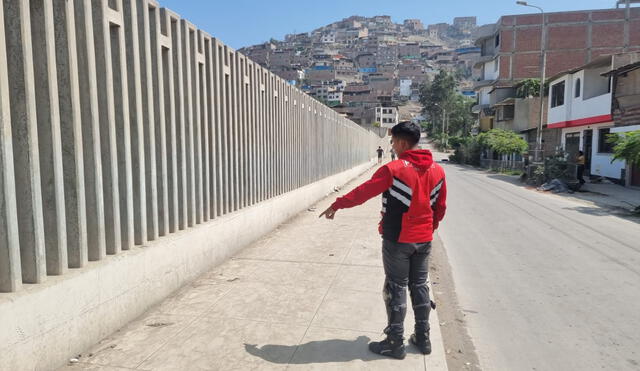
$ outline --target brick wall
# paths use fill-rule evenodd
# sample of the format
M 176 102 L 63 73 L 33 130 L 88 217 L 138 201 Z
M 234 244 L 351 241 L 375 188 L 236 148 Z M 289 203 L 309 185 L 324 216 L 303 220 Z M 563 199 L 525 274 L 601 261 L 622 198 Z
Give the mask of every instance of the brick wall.
M 612 9 L 554 13 L 546 13 L 547 35 L 547 76 L 551 76 L 563 71 L 581 66 L 602 55 L 640 50 L 640 8 L 631 8 L 627 21 L 625 9 Z M 501 57 L 500 80 L 507 82 L 514 82 L 524 78 L 539 77 L 539 55 L 541 35 L 541 14 L 536 14 L 502 16 L 498 22 L 500 37 L 499 53 Z

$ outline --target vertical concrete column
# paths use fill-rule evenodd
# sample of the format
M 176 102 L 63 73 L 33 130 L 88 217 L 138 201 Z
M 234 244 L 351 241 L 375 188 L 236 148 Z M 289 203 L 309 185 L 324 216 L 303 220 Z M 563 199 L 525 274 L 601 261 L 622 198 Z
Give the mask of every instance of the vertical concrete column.
M 76 32 L 74 10 L 74 0 L 53 2 L 53 20 L 55 43 L 56 63 L 61 137 L 63 169 L 63 173 L 66 225 L 66 244 L 68 267 L 77 268 L 84 266 L 88 260 L 87 229 L 87 220 L 83 141 L 82 132 L 82 119 L 79 80 L 79 72 L 76 41 Z M 87 157 L 92 157 L 89 153 Z
M 4 0 L 0 0 L 0 116 L 3 120 L 0 120 L 0 292 L 10 292 L 19 290 L 22 285 L 18 224 L 16 200 L 16 191 L 14 183 L 14 161 L 13 154 L 10 98 L 7 64 L 7 57 L 5 40 Z
M 203 205 L 203 175 L 202 126 L 202 116 L 201 105 L 203 101 L 201 92 L 202 82 L 201 78 L 202 74 L 203 59 L 202 48 L 200 41 L 199 31 L 193 29 L 190 34 L 192 62 L 191 79 L 192 83 L 193 107 L 193 130 L 194 176 L 194 203 L 195 223 L 198 224 L 202 223 L 204 210 Z
M 232 105 L 232 91 L 231 60 L 227 46 L 223 44 L 222 57 L 224 62 L 223 67 L 223 115 L 222 138 L 223 144 L 222 153 L 224 161 L 223 167 L 224 175 L 224 188 L 222 196 L 225 204 L 224 211 L 225 214 L 231 212 L 233 208 L 233 194 L 232 181 L 233 172 L 232 167 L 233 149 L 231 145 Z
M 44 222 L 47 275 L 60 275 L 65 273 L 68 267 L 67 256 L 66 224 L 62 159 L 62 151 L 58 91 L 56 49 L 54 31 L 53 7 L 51 1 L 37 0 L 30 0 L 31 30 L 31 40 L 34 60 L 39 62 L 33 64 L 38 132 L 38 142 L 40 155 L 41 183 Z
M 120 217 L 121 248 L 127 250 L 134 246 L 133 186 L 131 152 L 131 130 L 129 112 L 129 93 L 127 73 L 127 52 L 124 31 L 123 0 L 113 0 L 109 2 L 103 2 L 106 10 L 105 22 L 105 33 L 106 39 L 110 44 L 109 50 L 111 66 L 112 86 L 110 111 L 115 124 L 115 130 L 118 177 L 117 177 Z M 117 254 L 120 250 L 114 248 L 106 253 Z M 115 5 L 116 9 L 111 8 L 110 5 Z
M 255 148 L 255 96 L 253 76 L 253 62 L 248 58 L 246 58 L 245 85 L 245 89 L 247 96 L 247 162 L 247 182 L 248 186 L 247 193 L 247 205 L 253 205 L 255 202 L 255 181 L 256 177 L 255 172 L 256 167 Z
M 9 79 L 9 95 L 4 97 L 3 101 L 8 98 L 10 108 L 15 184 L 17 190 L 16 201 L 20 247 L 22 278 L 24 283 L 39 283 L 44 281 L 46 276 L 45 245 L 40 174 L 35 87 L 33 65 L 30 10 L 28 1 L 4 1 L 3 6 L 7 59 L 6 63 Z
M 238 131 L 237 135 L 238 151 L 238 168 L 239 172 L 238 187 L 239 187 L 238 194 L 239 201 L 237 206 L 240 208 L 244 208 L 246 199 L 245 194 L 246 189 L 247 189 L 245 181 L 246 168 L 246 156 L 245 152 L 246 148 L 246 123 L 247 111 L 245 89 L 245 59 L 240 53 L 236 53 L 237 79 L 237 95 L 238 117 Z
M 187 171 L 186 145 L 185 108 L 185 97 L 183 63 L 183 32 L 180 19 L 176 16 L 171 18 L 172 42 L 173 46 L 172 51 L 174 75 L 174 96 L 176 101 L 175 108 L 177 155 L 177 166 L 179 210 L 178 210 L 180 230 L 186 229 L 188 224 Z
M 265 89 L 265 98 L 264 102 L 265 112 L 265 138 L 264 136 L 265 144 L 264 152 L 265 154 L 265 199 L 268 199 L 272 197 L 272 184 L 273 174 L 271 149 L 272 121 L 272 93 L 271 82 L 268 76 L 268 71 L 265 69 L 263 73 Z
M 261 160 L 260 151 L 261 138 L 260 133 L 261 118 L 260 103 L 260 93 L 259 65 L 252 63 L 252 85 L 254 104 L 254 117 L 253 121 L 254 127 L 254 152 L 255 164 L 253 173 L 255 178 L 254 183 L 255 188 L 253 202 L 256 203 L 260 202 L 260 187 L 261 169 L 260 164 Z
M 243 191 L 243 207 L 246 207 L 250 205 L 251 193 L 251 185 L 250 178 L 252 164 L 251 159 L 251 106 L 249 76 L 249 59 L 241 55 L 242 63 L 242 88 L 244 107 L 243 134 L 243 161 L 244 165 L 243 178 L 243 182 L 244 186 Z
M 213 110 L 211 134 L 212 136 L 212 169 L 213 173 L 212 192 L 212 219 L 222 214 L 222 204 L 220 196 L 222 192 L 222 175 L 221 136 L 221 128 L 222 122 L 221 115 L 223 103 L 221 99 L 221 84 L 222 78 L 220 73 L 222 65 L 218 52 L 219 46 L 217 39 L 212 38 L 210 47 L 211 88 L 212 93 L 211 98 L 211 103 Z
M 118 176 L 117 143 L 115 124 L 115 113 L 113 91 L 113 78 L 111 54 L 111 42 L 109 22 L 106 18 L 107 0 L 91 0 L 92 5 L 89 10 L 93 12 L 94 48 L 96 55 L 96 75 L 98 95 L 101 149 L 102 161 L 104 165 L 102 169 L 105 224 L 106 246 L 107 253 L 112 254 L 121 250 L 121 225 Z
M 94 40 L 93 21 L 91 2 L 74 0 L 73 5 L 76 32 L 74 36 L 77 50 L 78 74 L 78 79 L 80 106 L 84 168 L 85 195 L 86 199 L 85 206 L 87 222 L 87 258 L 91 261 L 100 260 L 106 255 L 105 207 L 104 205 L 103 172 L 101 145 L 101 137 L 97 77 L 96 56 Z M 75 268 L 84 266 L 84 259 L 75 260 L 75 254 L 69 253 L 70 267 Z
M 282 150 L 281 151 L 283 171 L 283 193 L 289 192 L 289 182 L 290 166 L 289 162 L 291 154 L 289 150 L 291 145 L 290 140 L 291 128 L 289 125 L 288 99 L 289 99 L 287 91 L 288 83 L 282 80 L 281 84 L 282 104 L 282 109 L 283 133 L 281 146 Z
M 229 134 L 231 122 L 230 118 L 231 104 L 230 92 L 231 86 L 231 81 L 229 61 L 229 55 L 227 46 L 220 43 L 218 50 L 220 66 L 221 86 L 221 135 L 221 146 L 220 150 L 222 162 L 222 187 L 218 189 L 223 206 L 222 213 L 226 214 L 230 212 L 232 207 L 232 198 L 230 185 L 232 172 L 230 171 L 231 161 L 230 134 Z
M 272 140 L 271 145 L 273 164 L 273 188 L 274 196 L 280 195 L 281 191 L 280 187 L 282 178 L 281 173 L 281 164 L 280 157 L 278 154 L 279 139 L 281 134 L 280 106 L 279 85 L 279 80 L 269 71 L 269 77 L 272 84 L 273 98 L 272 102 L 273 110 L 272 133 Z
M 157 236 L 164 236 L 170 233 L 169 222 L 169 212 L 168 173 L 169 169 L 167 153 L 167 116 L 165 108 L 168 104 L 166 97 L 165 86 L 169 79 L 165 74 L 166 64 L 165 66 L 164 53 L 165 49 L 170 47 L 167 37 L 167 25 L 161 22 L 161 12 L 156 0 L 150 0 L 148 4 L 149 20 L 150 48 L 151 77 L 153 90 L 153 105 L 152 109 L 155 113 L 155 120 L 153 124 L 155 128 L 155 155 L 157 206 Z
M 157 139 L 157 121 L 155 105 L 155 87 L 157 83 L 154 75 L 154 68 L 153 57 L 155 50 L 151 40 L 151 34 L 150 5 L 148 0 L 138 0 L 138 37 L 140 41 L 141 76 L 141 83 L 143 91 L 143 100 L 142 105 L 144 112 L 143 116 L 145 140 L 144 144 L 146 199 L 146 219 L 147 240 L 156 240 L 158 236 L 158 192 Z M 154 37 L 158 34 L 153 31 Z
M 236 205 L 237 199 L 236 195 L 237 177 L 236 178 L 237 170 L 236 163 L 237 153 L 235 140 L 236 136 L 235 127 L 237 116 L 235 97 L 235 84 L 236 80 L 235 75 L 234 52 L 229 49 L 226 45 L 225 56 L 225 62 L 228 67 L 227 88 L 225 93 L 227 102 L 226 107 L 226 125 L 225 140 L 227 144 L 225 152 L 227 152 L 228 175 L 227 182 L 227 195 L 229 202 L 229 207 L 228 212 L 232 212 L 236 210 Z
M 284 95 L 282 90 L 283 84 L 282 80 L 274 75 L 273 77 L 275 82 L 275 90 L 277 94 L 276 105 L 277 112 L 276 121 L 276 141 L 274 146 L 275 156 L 277 163 L 277 194 L 279 195 L 284 193 L 284 183 L 285 177 L 284 170 L 284 160 L 285 154 L 283 153 L 284 141 L 284 136 L 286 129 L 283 112 L 284 102 Z
M 182 49 L 183 71 L 183 91 L 185 100 L 184 104 L 185 110 L 185 128 L 186 132 L 185 145 L 186 154 L 187 194 L 187 226 L 191 227 L 195 225 L 196 212 L 195 185 L 195 174 L 194 129 L 195 129 L 193 108 L 194 104 L 194 97 L 192 89 L 192 71 L 194 67 L 193 62 L 194 57 L 193 46 L 194 32 L 192 26 L 185 19 L 181 20 L 183 51 Z
M 230 135 L 232 158 L 231 172 L 233 172 L 231 190 L 233 197 L 232 211 L 237 211 L 240 207 L 240 163 L 239 132 L 240 126 L 239 119 L 241 111 L 239 105 L 240 72 L 238 66 L 238 53 L 234 50 L 229 52 L 229 57 L 231 72 L 231 95 L 231 128 Z
M 130 62 L 127 67 L 126 74 L 130 91 L 128 95 L 130 109 L 127 113 L 132 126 L 130 130 L 131 140 L 131 147 L 133 188 L 134 243 L 143 246 L 147 241 L 147 217 L 146 196 L 147 192 L 146 185 L 145 138 L 143 104 L 144 99 L 141 78 L 140 43 L 138 27 L 139 18 L 138 11 L 144 12 L 144 5 L 138 10 L 138 0 L 125 0 L 123 12 L 125 25 L 125 33 L 127 58 Z
M 265 88 L 266 98 L 265 102 L 266 114 L 266 119 L 265 123 L 266 127 L 265 146 L 266 174 L 266 192 L 267 190 L 266 198 L 268 199 L 274 196 L 273 188 L 274 175 L 273 156 L 272 152 L 273 144 L 273 99 L 273 91 L 272 80 L 268 71 L 265 70 L 264 74 L 265 76 Z
M 297 158 L 298 180 L 298 186 L 301 187 L 304 185 L 304 174 L 303 155 L 304 147 L 306 143 L 306 139 L 304 135 L 304 129 L 302 117 L 302 111 L 301 107 L 302 103 L 302 97 L 299 91 L 296 91 L 294 104 L 295 104 L 296 117 L 298 130 L 298 137 L 299 141 L 297 149 Z
M 277 196 L 277 160 L 275 150 L 276 140 L 277 110 L 277 97 L 275 93 L 275 78 L 271 72 L 267 71 L 267 76 L 269 85 L 268 90 L 270 98 L 268 104 L 270 108 L 269 127 L 269 153 L 270 171 L 269 173 L 270 183 L 269 187 L 270 191 L 270 198 Z
M 266 96 L 266 89 L 264 77 L 264 71 L 261 66 L 257 66 L 256 68 L 259 102 L 259 117 L 258 128 L 259 148 L 258 152 L 259 158 L 259 193 L 258 202 L 262 202 L 266 197 L 266 188 L 265 184 L 266 170 L 266 154 L 265 150 L 266 140 L 266 110 L 265 106 Z
M 294 95 L 293 103 L 293 107 L 296 117 L 296 179 L 296 187 L 302 187 L 302 148 L 304 139 L 302 133 L 302 120 L 300 117 L 300 93 L 296 90 L 293 95 Z
M 268 152 L 270 140 L 269 136 L 270 132 L 270 115 L 269 104 L 270 100 L 269 87 L 269 83 L 267 79 L 267 74 L 266 69 L 261 68 L 260 76 L 261 80 L 262 110 L 262 121 L 261 125 L 262 133 L 261 137 L 262 145 L 262 155 L 263 177 L 262 181 L 263 195 L 262 199 L 263 201 L 270 198 L 270 179 L 269 179 L 271 172 L 270 167 L 269 152 Z
M 287 107 L 288 123 L 290 135 L 289 146 L 288 166 L 289 172 L 289 191 L 290 191 L 296 188 L 294 184 L 295 170 L 295 150 L 295 143 L 299 140 L 296 135 L 296 129 L 294 121 L 294 116 L 292 100 L 292 94 L 294 90 L 292 86 L 287 84 Z
M 244 174 L 246 187 L 244 203 L 246 207 L 252 204 L 251 200 L 253 191 L 252 175 L 254 163 L 252 158 L 253 154 L 252 148 L 253 142 L 253 138 L 252 121 L 253 111 L 251 83 L 251 77 L 250 66 L 251 62 L 248 58 L 244 57 L 244 77 L 243 90 L 245 97 L 245 102 L 246 106 L 245 111 L 245 145 L 244 149 L 245 163 L 246 165 Z
M 163 38 L 163 45 L 161 49 L 163 70 L 164 90 L 164 100 L 165 130 L 167 138 L 166 154 L 167 172 L 168 219 L 169 233 L 176 232 L 180 227 L 180 218 L 181 212 L 179 198 L 180 173 L 178 163 L 179 159 L 178 146 L 178 135 L 179 131 L 177 126 L 179 121 L 178 114 L 176 108 L 176 69 L 174 63 L 178 54 L 176 50 L 175 19 L 167 9 L 161 7 L 160 12 L 161 26 L 166 38 Z
M 200 139 L 202 150 L 202 199 L 203 221 L 208 221 L 211 217 L 211 167 L 210 163 L 211 157 L 211 146 L 210 135 L 211 125 L 210 112 L 213 108 L 210 101 L 211 85 L 210 69 L 209 64 L 211 60 L 209 56 L 211 37 L 199 30 L 199 41 L 202 54 L 200 66 L 200 91 L 201 101 L 200 105 L 201 117 L 201 139 Z

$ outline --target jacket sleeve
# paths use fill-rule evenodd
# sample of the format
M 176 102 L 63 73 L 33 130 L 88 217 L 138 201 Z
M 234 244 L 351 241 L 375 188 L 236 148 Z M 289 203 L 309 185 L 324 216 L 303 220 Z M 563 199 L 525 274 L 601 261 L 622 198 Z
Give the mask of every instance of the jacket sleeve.
M 447 193 L 446 180 L 443 174 L 442 182 L 443 182 L 438 195 L 435 203 L 433 206 L 433 228 L 434 232 L 438 227 L 445 215 L 446 209 L 446 199 Z
M 378 169 L 371 179 L 356 188 L 344 196 L 339 198 L 330 206 L 335 210 L 355 207 L 380 194 L 390 188 L 392 184 L 392 178 L 391 173 L 387 166 L 383 166 L 379 169 Z

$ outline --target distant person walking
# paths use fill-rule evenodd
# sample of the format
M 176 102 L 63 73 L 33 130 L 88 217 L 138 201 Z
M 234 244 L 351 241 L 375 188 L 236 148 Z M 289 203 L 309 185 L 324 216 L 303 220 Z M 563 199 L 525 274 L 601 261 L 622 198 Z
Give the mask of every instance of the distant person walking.
M 396 158 L 396 155 L 394 150 L 393 149 L 390 151 L 391 155 L 391 159 L 393 162 Z
M 383 341 L 370 343 L 369 348 L 372 352 L 386 356 L 402 359 L 406 356 L 404 341 L 404 322 L 407 310 L 407 288 L 409 289 L 415 320 L 415 331 L 409 340 L 424 354 L 431 354 L 429 315 L 433 305 L 430 299 L 427 283 L 429 259 L 433 234 L 444 216 L 446 207 L 446 186 L 444 170 L 433 159 L 430 150 L 419 150 L 420 128 L 411 122 L 401 122 L 392 128 L 393 148 L 401 161 L 394 161 L 381 166 L 372 178 L 344 196 L 339 198 L 326 210 L 320 215 L 332 220 L 338 210 L 358 206 L 382 193 L 382 219 L 379 224 L 379 232 L 382 236 L 382 259 L 386 278 L 383 288 L 383 296 L 387 313 L 388 324 L 384 331 L 387 336 Z
M 380 145 L 377 150 L 378 159 L 378 163 L 379 165 L 382 161 L 384 151 Z
M 579 151 L 576 159 L 577 167 L 577 178 L 581 185 L 585 184 L 585 181 L 583 177 L 584 173 L 586 160 L 583 151 Z

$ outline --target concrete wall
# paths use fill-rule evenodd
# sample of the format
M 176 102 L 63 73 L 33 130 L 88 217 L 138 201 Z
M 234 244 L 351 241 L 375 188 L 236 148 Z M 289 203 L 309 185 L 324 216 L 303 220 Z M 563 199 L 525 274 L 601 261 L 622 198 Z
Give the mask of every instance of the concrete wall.
M 293 214 L 284 209 L 300 210 L 330 189 L 327 178 L 336 185 L 359 172 L 382 142 L 381 137 L 354 124 L 170 11 L 149 0 L 0 0 L 0 219 L 0 293 L 0 369 L 47 368 L 107 334 L 204 269 L 212 265 Z M 182 269 L 169 286 L 137 297 L 126 292 L 123 280 L 137 280 L 142 268 L 145 280 L 160 280 L 161 263 L 166 273 Z M 78 335 L 64 336 L 64 324 L 79 323 Z M 243 219 L 242 227 L 222 226 L 223 220 L 241 220 L 241 215 L 255 217 Z M 110 306 L 103 303 L 119 295 L 118 303 Z M 268 209 L 281 214 L 264 217 Z M 22 353 L 23 363 L 12 363 Z

